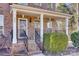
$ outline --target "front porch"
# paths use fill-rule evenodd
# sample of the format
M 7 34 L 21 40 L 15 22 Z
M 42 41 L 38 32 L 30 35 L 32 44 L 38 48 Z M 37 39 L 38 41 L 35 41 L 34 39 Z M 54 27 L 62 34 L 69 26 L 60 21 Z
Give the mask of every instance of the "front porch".
M 23 38 L 26 38 L 27 35 L 28 38 L 26 40 L 28 41 L 26 43 L 28 51 L 25 51 L 30 53 L 28 54 L 31 54 L 35 52 L 39 52 L 40 50 L 41 48 L 42 50 L 43 38 L 43 33 L 48 32 L 59 32 L 57 31 L 65 32 L 68 36 L 68 20 L 70 16 L 65 14 L 54 12 L 49 11 L 35 8 L 30 7 L 26 6 L 24 6 L 13 4 L 12 6 L 11 4 L 12 10 L 13 20 L 12 18 L 13 22 L 13 30 L 12 28 L 13 32 L 12 44 L 13 46 L 12 51 L 15 51 L 21 49 L 19 48 L 23 48 L 24 42 L 25 39 Z M 63 24 L 63 26 L 60 25 Z

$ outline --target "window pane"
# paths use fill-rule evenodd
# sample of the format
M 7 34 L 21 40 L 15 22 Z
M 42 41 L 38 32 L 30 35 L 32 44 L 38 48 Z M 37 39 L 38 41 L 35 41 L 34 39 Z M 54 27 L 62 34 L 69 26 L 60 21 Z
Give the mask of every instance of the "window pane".
M 47 28 L 52 28 L 52 22 L 51 21 L 47 23 Z
M 3 28 L 4 24 L 4 16 L 2 15 L 0 15 L 0 36 L 3 32 Z
M 16 4 L 27 6 L 29 4 L 27 3 L 18 3 Z
M 0 15 L 0 26 L 3 26 L 4 24 L 4 16 L 2 15 Z
M 3 28 L 1 25 L 0 27 L 0 36 L 3 32 L 2 30 Z
M 39 6 L 41 6 L 41 3 L 34 3 L 34 5 Z
M 51 9 L 51 3 L 48 3 L 48 8 Z
M 20 20 L 20 37 L 25 37 L 26 35 L 26 20 Z
M 40 28 L 40 22 L 35 22 L 34 27 L 36 28 Z

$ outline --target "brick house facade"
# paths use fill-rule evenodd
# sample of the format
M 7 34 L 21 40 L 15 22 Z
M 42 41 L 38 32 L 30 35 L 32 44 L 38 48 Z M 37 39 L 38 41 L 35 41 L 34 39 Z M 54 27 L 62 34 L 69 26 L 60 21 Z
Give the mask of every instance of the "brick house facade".
M 12 38 L 13 36 L 12 41 L 13 46 L 14 44 L 13 48 L 15 49 L 14 47 L 17 45 L 19 44 L 20 46 L 23 44 L 20 45 L 20 44 L 18 43 L 23 43 L 22 42 L 22 40 L 25 36 L 23 33 L 24 29 L 26 33 L 29 38 L 28 41 L 28 50 L 33 52 L 34 51 L 39 50 L 39 48 L 38 48 L 35 40 L 36 36 L 35 35 L 35 31 L 36 29 L 40 36 L 40 39 L 38 38 L 40 41 L 42 46 L 43 40 L 43 33 L 46 32 L 54 32 L 59 30 L 66 33 L 68 36 L 68 19 L 70 16 L 70 15 L 57 12 L 56 13 L 56 9 L 55 11 L 56 7 L 54 3 L 50 4 L 46 3 L 39 4 L 41 3 L 32 4 L 34 3 L 29 3 L 27 4 L 28 3 L 21 4 L 23 3 L 19 4 L 15 3 L 17 4 L 11 4 L 5 3 L 7 4 L 0 4 L 0 15 L 4 15 L 2 16 L 4 17 L 0 18 L 4 20 L 3 31 L 5 36 L 7 36 L 7 39 L 10 39 L 11 35 L 11 32 L 13 29 Z M 60 26 L 61 22 L 64 22 L 65 24 L 64 28 L 61 29 Z M 2 38 L 0 39 L 1 41 L 2 39 Z

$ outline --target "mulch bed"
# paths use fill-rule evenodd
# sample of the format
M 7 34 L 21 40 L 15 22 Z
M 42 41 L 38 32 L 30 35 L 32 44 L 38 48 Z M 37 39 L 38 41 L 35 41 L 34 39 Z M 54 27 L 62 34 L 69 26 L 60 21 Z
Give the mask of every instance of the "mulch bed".
M 70 47 L 68 48 L 64 51 L 60 53 L 55 53 L 57 54 L 53 53 L 45 52 L 43 53 L 47 56 L 62 56 L 69 55 L 70 54 L 79 52 L 79 48 Z

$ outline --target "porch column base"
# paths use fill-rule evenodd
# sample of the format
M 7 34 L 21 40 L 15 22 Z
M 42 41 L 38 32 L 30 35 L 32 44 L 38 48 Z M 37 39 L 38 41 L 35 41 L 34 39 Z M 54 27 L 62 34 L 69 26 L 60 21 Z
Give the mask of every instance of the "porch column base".
M 12 43 L 11 51 L 11 55 L 19 55 L 19 51 L 24 50 L 25 50 L 26 54 L 27 52 L 25 49 L 24 43 L 14 43 L 13 45 Z
M 35 40 L 28 40 L 28 55 L 31 55 L 36 53 L 40 53 L 41 52 L 39 48 L 35 42 Z
M 11 49 L 11 55 L 15 55 L 16 51 L 16 49 L 17 43 L 13 43 Z

